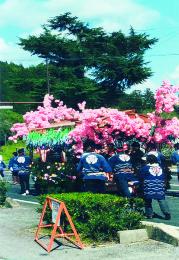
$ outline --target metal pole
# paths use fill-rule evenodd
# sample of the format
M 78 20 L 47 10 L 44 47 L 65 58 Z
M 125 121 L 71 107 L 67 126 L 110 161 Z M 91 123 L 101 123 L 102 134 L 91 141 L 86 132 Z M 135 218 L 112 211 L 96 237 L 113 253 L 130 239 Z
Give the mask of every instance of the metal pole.
M 46 58 L 46 74 L 47 88 L 48 94 L 50 94 L 50 86 L 49 73 L 49 67 L 48 58 Z
M 5 143 L 4 141 L 6 147 L 7 139 L 7 135 L 5 133 L 4 138 Z
M 2 65 L 0 61 L 0 102 L 2 99 Z

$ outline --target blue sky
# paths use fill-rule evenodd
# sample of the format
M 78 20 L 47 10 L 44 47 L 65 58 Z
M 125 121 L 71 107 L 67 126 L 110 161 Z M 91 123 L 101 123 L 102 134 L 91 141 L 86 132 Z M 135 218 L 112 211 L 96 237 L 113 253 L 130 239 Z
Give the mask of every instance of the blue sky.
M 37 35 L 42 31 L 41 26 L 46 23 L 49 18 L 63 13 L 69 11 L 74 15 L 78 16 L 81 20 L 87 22 L 92 26 L 102 26 L 109 32 L 121 29 L 123 32 L 127 33 L 131 25 L 139 32 L 144 32 L 159 39 L 158 43 L 150 50 L 146 54 L 146 61 L 149 61 L 154 74 L 151 78 L 142 84 L 142 89 L 149 87 L 154 90 L 161 84 L 162 80 L 170 80 L 172 84 L 179 84 L 179 12 L 179 1 L 177 0 L 122 0 L 0 0 L 0 60 L 22 64 L 25 66 L 35 65 L 40 61 L 35 57 L 30 55 L 30 53 L 24 51 L 17 45 L 19 36 L 25 38 L 29 35 Z M 132 87 L 132 89 L 141 89 L 141 85 Z

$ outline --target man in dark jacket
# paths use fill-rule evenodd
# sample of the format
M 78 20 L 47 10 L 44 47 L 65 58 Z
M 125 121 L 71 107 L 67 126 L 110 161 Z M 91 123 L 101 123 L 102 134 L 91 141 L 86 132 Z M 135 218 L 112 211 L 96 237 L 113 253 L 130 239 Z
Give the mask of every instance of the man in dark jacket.
M 18 150 L 18 155 L 16 159 L 17 164 L 18 168 L 19 179 L 21 188 L 21 194 L 25 196 L 25 195 L 29 195 L 29 183 L 30 171 L 29 167 L 31 163 L 31 160 L 29 156 L 25 155 L 25 152 L 23 148 Z
M 135 174 L 138 175 L 139 170 L 142 165 L 145 162 L 142 159 L 144 155 L 143 151 L 140 150 L 140 143 L 135 141 L 135 142 L 132 143 L 131 147 L 132 149 L 130 154 L 132 166 L 133 166 Z
M 119 194 L 125 197 L 131 197 L 132 195 L 129 189 L 129 182 L 139 182 L 134 174 L 134 172 L 132 166 L 130 155 L 125 153 L 123 150 L 123 146 L 119 147 L 118 146 L 118 150 L 117 154 L 116 154 L 109 159 L 109 163 L 114 173 L 114 179 L 116 183 L 118 190 Z
M 104 173 L 111 173 L 111 168 L 105 158 L 101 155 L 95 152 L 95 144 L 90 143 L 86 148 L 86 152 L 84 152 L 80 159 L 80 161 L 77 167 L 77 170 L 79 174 L 80 172 L 84 183 L 84 188 L 83 186 L 84 191 L 88 191 L 96 193 L 103 193 L 105 190 L 105 182 L 107 181 L 107 177 Z

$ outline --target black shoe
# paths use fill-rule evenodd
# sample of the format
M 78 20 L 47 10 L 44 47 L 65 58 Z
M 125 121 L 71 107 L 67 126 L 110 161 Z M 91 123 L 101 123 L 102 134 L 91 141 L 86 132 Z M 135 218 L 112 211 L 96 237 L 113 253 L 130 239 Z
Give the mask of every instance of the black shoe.
M 170 213 L 166 213 L 165 216 L 165 220 L 170 220 L 171 218 L 171 214 Z
M 160 215 L 154 212 L 153 214 L 153 218 L 164 219 L 163 216 Z
M 153 215 L 146 215 L 145 218 L 148 219 L 152 219 L 153 217 Z

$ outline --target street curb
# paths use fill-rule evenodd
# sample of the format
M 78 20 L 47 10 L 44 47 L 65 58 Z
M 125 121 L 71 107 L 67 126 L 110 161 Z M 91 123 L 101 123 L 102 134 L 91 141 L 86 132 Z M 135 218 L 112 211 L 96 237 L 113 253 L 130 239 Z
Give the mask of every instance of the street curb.
M 148 239 L 148 234 L 146 228 L 142 228 L 144 229 L 127 230 L 122 231 L 118 231 L 117 233 L 118 239 L 119 237 L 120 244 L 126 244 L 138 242 L 142 242 L 148 240 L 149 238 Z
M 40 205 L 40 203 L 32 201 L 29 201 L 17 199 L 12 199 L 15 201 L 21 203 L 25 203 L 29 204 Z
M 148 235 L 149 238 L 155 240 L 163 242 L 170 244 L 174 246 L 179 246 L 179 227 L 175 226 L 173 226 L 161 223 L 155 223 L 146 221 L 142 221 L 143 226 L 146 228 Z

